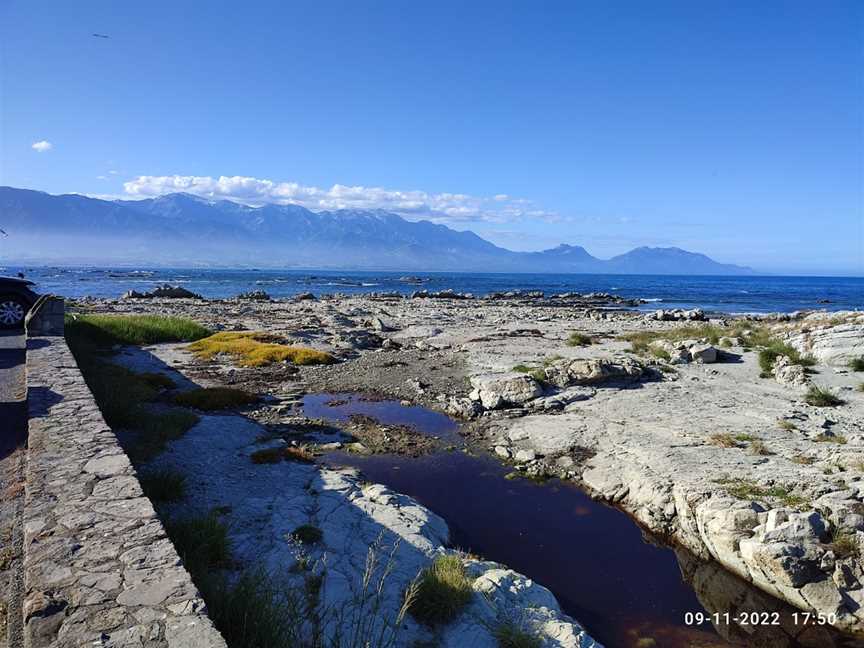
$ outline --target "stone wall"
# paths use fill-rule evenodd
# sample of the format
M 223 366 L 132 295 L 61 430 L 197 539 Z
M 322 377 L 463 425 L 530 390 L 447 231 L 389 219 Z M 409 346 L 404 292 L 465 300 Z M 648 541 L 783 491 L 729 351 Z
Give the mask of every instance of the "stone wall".
M 224 648 L 225 642 L 206 615 L 203 603 L 148 499 L 144 497 L 133 467 L 105 422 L 62 336 L 28 339 L 29 438 L 24 519 L 24 602 L 25 644 L 26 648 L 94 646 L 164 648 Z

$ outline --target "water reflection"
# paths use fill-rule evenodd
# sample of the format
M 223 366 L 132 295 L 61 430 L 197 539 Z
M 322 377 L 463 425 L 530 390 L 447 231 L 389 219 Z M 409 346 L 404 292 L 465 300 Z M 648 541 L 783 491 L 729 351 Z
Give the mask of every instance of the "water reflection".
M 473 456 L 458 450 L 413 458 L 389 455 L 361 456 L 335 452 L 326 456 L 327 462 L 360 468 L 368 478 L 412 496 L 448 521 L 454 545 L 507 565 L 537 580 L 555 594 L 565 612 L 582 622 L 592 635 L 610 648 L 718 648 L 732 646 L 768 646 L 772 648 L 861 646 L 821 628 L 796 628 L 791 622 L 791 609 L 714 564 L 702 562 L 682 549 L 671 549 L 648 534 L 622 512 L 593 500 L 572 484 L 553 479 L 540 485 L 523 479 L 505 479 L 510 470 L 489 456 Z M 353 395 L 316 395 L 305 398 L 305 414 L 341 422 L 354 412 L 373 416 L 385 424 L 412 425 L 422 432 L 443 436 L 454 433 L 455 424 L 443 415 L 416 407 L 403 407 L 394 401 L 365 401 Z M 780 611 L 782 626 L 746 627 L 708 622 L 696 627 L 685 625 L 685 613 L 703 613 L 707 619 L 713 612 Z

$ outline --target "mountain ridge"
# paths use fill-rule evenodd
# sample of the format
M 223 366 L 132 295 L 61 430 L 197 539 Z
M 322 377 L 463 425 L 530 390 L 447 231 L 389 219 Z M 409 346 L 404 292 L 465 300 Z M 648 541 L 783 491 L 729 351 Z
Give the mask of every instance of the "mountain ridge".
M 142 200 L 106 200 L 75 194 L 54 195 L 27 189 L 0 186 L 0 225 L 10 236 L 4 241 L 26 258 L 46 260 L 99 259 L 103 262 L 210 265 L 252 265 L 264 267 L 279 267 L 422 271 L 607 273 L 614 274 L 754 274 L 751 268 L 717 262 L 706 255 L 675 248 L 638 248 L 609 259 L 599 259 L 580 246 L 563 243 L 545 251 L 517 252 L 495 245 L 469 230 L 459 231 L 428 221 L 409 221 L 387 210 L 329 210 L 314 212 L 301 206 L 266 204 L 258 208 L 227 200 L 213 200 L 181 192 Z

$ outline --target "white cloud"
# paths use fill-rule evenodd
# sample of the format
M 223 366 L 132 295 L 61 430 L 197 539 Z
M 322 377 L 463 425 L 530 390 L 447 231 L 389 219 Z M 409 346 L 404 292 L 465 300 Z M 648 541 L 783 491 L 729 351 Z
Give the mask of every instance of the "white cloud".
M 50 142 L 45 140 L 41 140 L 33 143 L 30 147 L 39 153 L 47 152 L 53 148 L 53 144 Z
M 271 180 L 237 176 L 219 176 L 140 176 L 123 184 L 127 197 L 144 198 L 179 192 L 184 192 L 211 199 L 225 199 L 252 205 L 271 204 L 295 204 L 317 211 L 341 209 L 383 209 L 413 220 L 425 219 L 441 223 L 478 222 L 500 223 L 527 220 L 555 221 L 559 218 L 558 214 L 538 209 L 528 200 L 511 198 L 505 194 L 485 197 L 454 193 L 431 193 L 419 190 L 404 191 L 374 187 L 334 185 L 328 189 L 304 185 L 294 182 L 276 182 Z

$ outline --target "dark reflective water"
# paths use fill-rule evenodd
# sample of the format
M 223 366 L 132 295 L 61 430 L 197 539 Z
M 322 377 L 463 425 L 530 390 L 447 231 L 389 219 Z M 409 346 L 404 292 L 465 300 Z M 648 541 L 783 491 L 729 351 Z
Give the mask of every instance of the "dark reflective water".
M 458 450 L 417 458 L 383 455 L 364 457 L 335 452 L 327 457 L 328 462 L 358 467 L 371 479 L 410 495 L 446 519 L 452 531 L 452 544 L 509 566 L 551 589 L 567 613 L 579 620 L 606 646 L 727 646 L 708 625 L 697 629 L 684 626 L 684 613 L 704 611 L 691 588 L 683 581 L 674 552 L 645 542 L 638 526 L 621 512 L 592 500 L 576 487 L 553 479 L 541 485 L 523 479 L 505 480 L 509 469 L 490 457 L 469 456 Z M 417 407 L 404 407 L 393 401 L 371 402 L 347 395 L 308 395 L 304 401 L 304 414 L 340 422 L 353 413 L 367 414 L 386 424 L 409 424 L 426 433 L 448 438 L 458 427 L 449 417 Z M 326 404 L 330 400 L 349 402 L 332 407 Z

